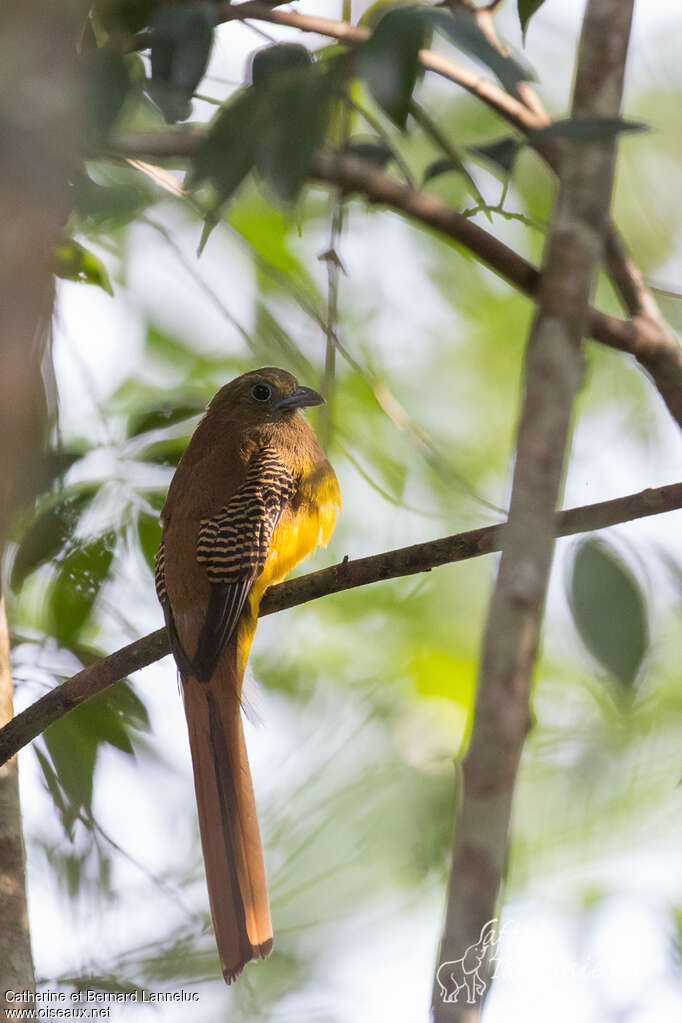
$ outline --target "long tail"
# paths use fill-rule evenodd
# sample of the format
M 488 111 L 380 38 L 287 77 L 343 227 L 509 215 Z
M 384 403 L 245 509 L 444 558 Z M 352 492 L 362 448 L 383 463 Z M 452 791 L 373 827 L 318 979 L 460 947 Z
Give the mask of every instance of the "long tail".
M 235 673 L 224 656 L 213 678 L 204 684 L 193 678 L 183 678 L 184 703 L 191 749 L 201 837 L 212 918 L 223 975 L 228 985 L 238 976 L 247 962 L 269 954 L 274 942 L 268 902 L 264 864 L 253 790 L 244 739 Z

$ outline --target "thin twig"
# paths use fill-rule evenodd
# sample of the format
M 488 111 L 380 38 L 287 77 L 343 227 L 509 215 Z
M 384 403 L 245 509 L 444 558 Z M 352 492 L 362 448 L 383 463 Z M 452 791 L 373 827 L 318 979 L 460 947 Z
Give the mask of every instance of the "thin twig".
M 522 213 L 504 209 L 504 199 L 494 206 L 484 205 L 479 205 L 467 208 L 460 211 L 462 216 L 469 218 L 477 215 L 483 212 L 487 214 L 496 214 L 509 221 L 518 222 L 544 234 L 546 230 L 547 225 L 542 222 L 538 219 Z
M 390 579 L 427 572 L 436 567 L 469 559 L 499 550 L 505 523 L 478 528 L 474 530 L 360 559 L 343 561 L 335 565 L 274 586 L 267 591 L 260 608 L 260 616 L 278 612 L 338 592 Z M 117 681 L 167 655 L 170 649 L 165 629 L 159 629 L 86 668 L 45 695 L 19 714 L 0 731 L 0 765 L 59 718 Z M 682 508 L 682 482 L 560 512 L 556 519 L 556 536 L 564 536 L 601 529 L 620 523 Z

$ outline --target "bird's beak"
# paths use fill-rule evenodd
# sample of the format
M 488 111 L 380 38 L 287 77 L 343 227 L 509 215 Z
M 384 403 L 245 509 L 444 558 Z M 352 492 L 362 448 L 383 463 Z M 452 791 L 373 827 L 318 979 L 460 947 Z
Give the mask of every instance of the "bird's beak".
M 308 387 L 298 386 L 293 393 L 282 399 L 274 406 L 275 410 L 289 410 L 318 405 L 325 403 L 325 399 L 316 391 Z

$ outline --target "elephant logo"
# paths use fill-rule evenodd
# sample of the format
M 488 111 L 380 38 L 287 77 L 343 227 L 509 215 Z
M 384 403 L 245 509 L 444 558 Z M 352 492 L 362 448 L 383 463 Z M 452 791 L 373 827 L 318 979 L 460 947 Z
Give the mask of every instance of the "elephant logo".
M 496 931 L 497 917 L 483 925 L 478 941 L 468 947 L 461 958 L 453 961 L 447 961 L 440 964 L 436 976 L 443 1002 L 454 1003 L 458 1001 L 460 992 L 465 989 L 467 1003 L 472 1005 L 478 1002 L 485 992 L 487 985 L 480 975 L 480 971 L 490 951 L 490 960 L 495 958 L 497 940 Z

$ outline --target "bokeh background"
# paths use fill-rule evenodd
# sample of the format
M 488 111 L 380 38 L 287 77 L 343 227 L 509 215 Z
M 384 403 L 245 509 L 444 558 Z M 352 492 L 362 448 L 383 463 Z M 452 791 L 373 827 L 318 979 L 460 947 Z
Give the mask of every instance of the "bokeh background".
M 266 963 L 250 966 L 229 993 L 220 979 L 208 914 L 186 734 L 174 665 L 168 657 L 54 726 L 20 761 L 32 935 L 37 972 L 49 989 L 61 984 L 197 992 L 196 1021 L 425 1021 L 443 913 L 456 786 L 455 766 L 470 729 L 478 647 L 496 561 L 489 557 L 334 596 L 262 620 L 253 650 L 246 693 L 247 734 L 271 889 L 276 951 Z M 291 210 L 280 207 L 251 180 L 241 188 L 197 259 L 202 221 L 190 202 L 135 168 L 94 162 L 74 230 L 107 269 L 114 294 L 76 282 L 60 284 L 53 347 L 59 405 L 52 478 L 14 564 L 10 599 L 18 709 L 95 657 L 161 626 L 150 563 L 159 538 L 158 515 L 172 471 L 208 399 L 223 382 L 256 365 L 283 365 L 313 387 L 324 377 L 328 245 L 334 197 L 310 188 Z M 534 696 L 535 723 L 521 768 L 496 983 L 484 1014 L 486 1023 L 547 1020 L 671 1023 L 682 1015 L 679 975 L 682 922 L 680 779 L 682 542 L 679 512 L 614 528 L 602 537 L 645 595 L 648 645 L 638 676 L 624 684 L 590 655 L 577 632 L 567 596 L 577 541 L 558 541 Z M 310 413 L 339 476 L 345 509 L 329 548 L 307 563 L 305 570 L 501 520 L 507 500 L 523 352 L 533 306 L 462 250 L 353 199 L 338 243 L 340 339 L 329 411 Z M 682 155 L 682 13 L 673 1 L 638 5 L 628 72 L 626 116 L 649 123 L 650 133 L 622 138 L 614 206 L 615 218 L 672 324 L 682 326 L 680 166 Z M 588 342 L 585 382 L 575 423 L 564 505 L 585 504 L 680 479 L 681 441 L 654 389 L 628 358 Z M 557 117 L 567 111 L 583 3 L 547 0 L 530 27 L 524 52 L 538 74 L 540 96 Z M 495 233 L 538 262 L 554 192 L 550 175 L 526 150 L 518 158 Z M 267 41 L 245 25 L 221 27 L 192 117 L 205 121 L 243 79 L 250 54 Z M 427 78 L 419 98 L 463 148 L 509 134 L 497 116 L 447 82 Z M 417 129 L 402 137 L 381 122 L 415 176 L 438 153 Z M 186 1019 L 187 1005 L 112 1006 L 112 1020 Z M 447 174 L 426 186 L 458 208 L 474 205 L 462 177 Z M 489 205 L 497 202 L 504 186 L 488 162 L 472 158 L 470 168 Z M 514 3 L 498 18 L 501 34 L 521 50 Z M 340 2 L 304 0 L 299 10 L 340 18 Z M 596 300 L 604 309 L 619 311 L 609 285 L 601 280 Z M 297 35 L 264 25 L 273 40 Z

